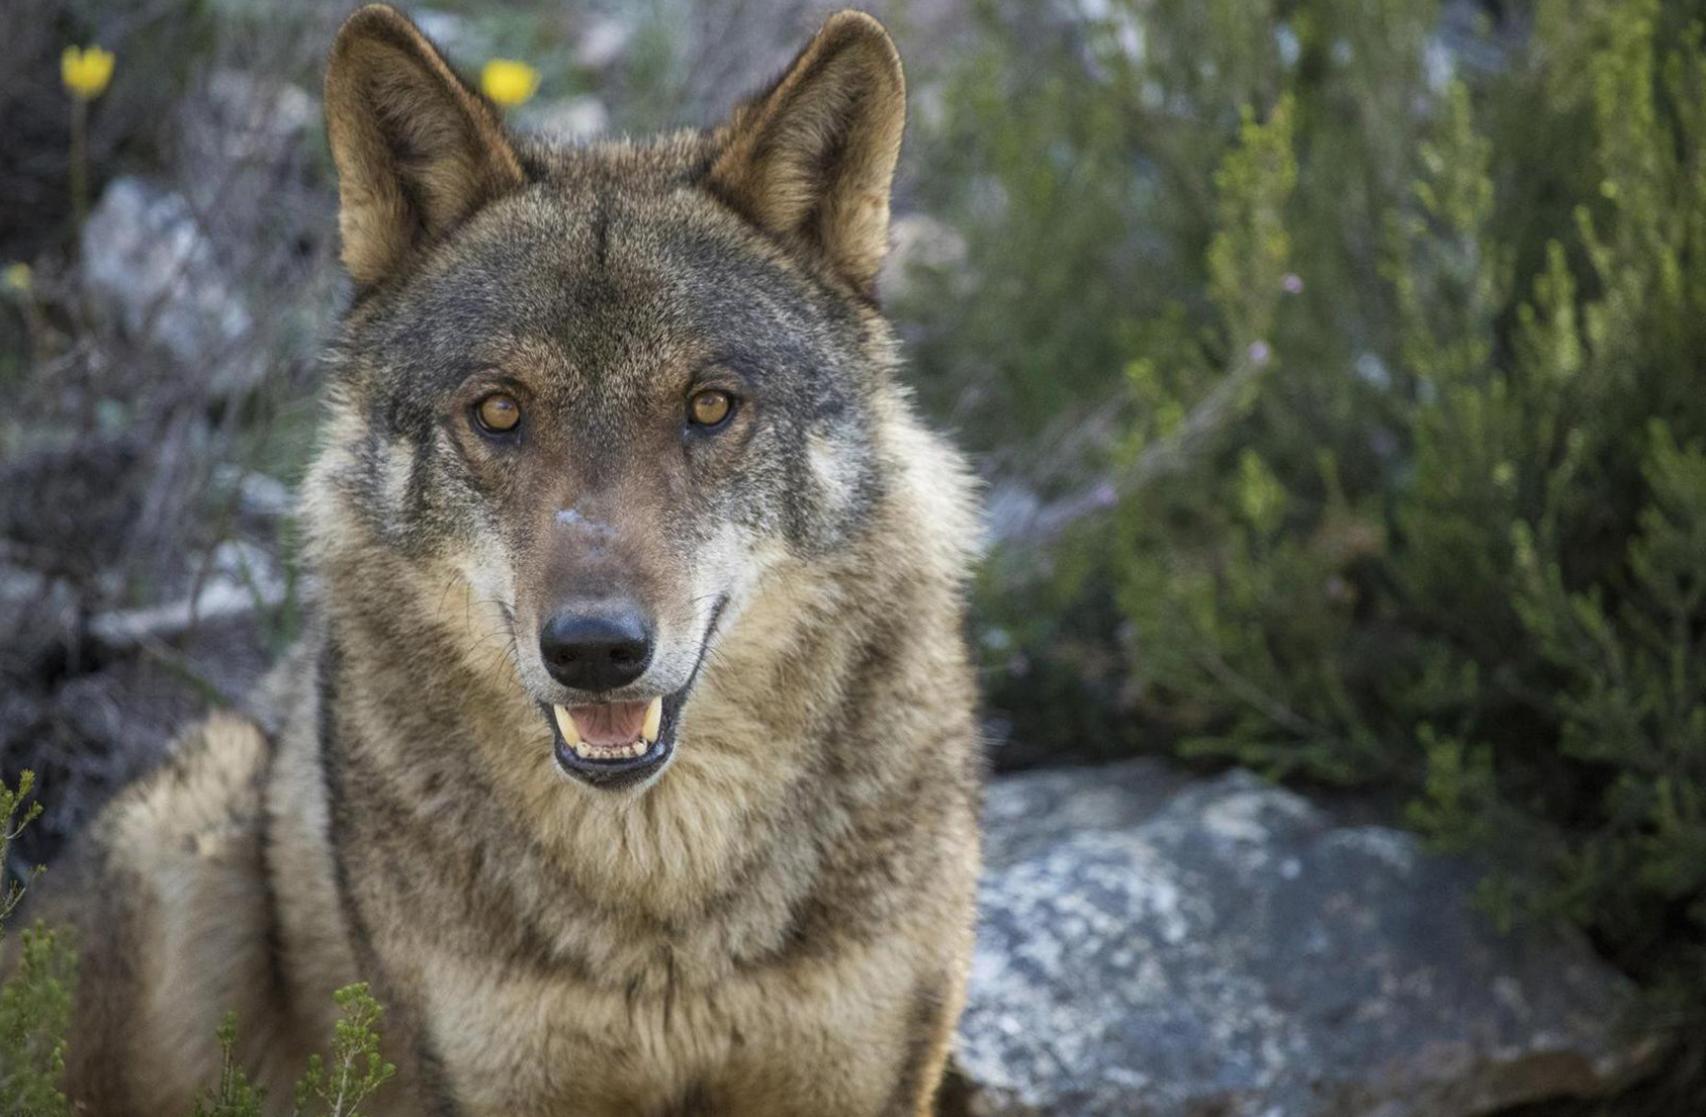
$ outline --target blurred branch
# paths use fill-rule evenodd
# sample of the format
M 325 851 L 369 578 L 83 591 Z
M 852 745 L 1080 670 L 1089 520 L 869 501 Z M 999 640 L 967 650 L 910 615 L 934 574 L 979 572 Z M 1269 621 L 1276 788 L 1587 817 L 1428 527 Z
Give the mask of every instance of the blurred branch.
M 195 666 L 194 662 L 185 654 L 158 640 L 146 639 L 139 646 L 141 653 L 156 662 L 198 692 L 204 701 L 214 707 L 237 708 L 241 707 L 242 695 L 228 691 Z
M 1188 466 L 1211 439 L 1240 415 L 1249 397 L 1249 388 L 1269 365 L 1269 361 L 1246 352 L 1166 437 L 1149 444 L 1129 463 L 1109 471 L 1064 497 L 1038 504 L 1029 514 L 991 525 L 990 546 L 1020 543 L 1031 549 L 1047 548 L 1079 521 L 1109 509 L 1157 481 Z
M 109 651 L 127 651 L 180 637 L 199 624 L 215 623 L 244 617 L 264 609 L 277 607 L 284 600 L 283 589 L 269 584 L 246 586 L 224 579 L 215 579 L 202 586 L 194 596 L 156 607 L 100 613 L 89 618 L 87 634 Z

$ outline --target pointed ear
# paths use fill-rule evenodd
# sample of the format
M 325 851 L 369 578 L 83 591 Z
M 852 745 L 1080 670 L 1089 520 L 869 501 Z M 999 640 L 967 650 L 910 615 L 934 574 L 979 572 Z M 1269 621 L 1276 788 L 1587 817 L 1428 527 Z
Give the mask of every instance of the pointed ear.
M 437 50 L 408 19 L 391 7 L 375 4 L 360 9 L 343 24 L 332 50 L 324 89 L 329 141 L 339 177 L 342 258 L 353 279 L 362 286 L 374 283 L 395 272 L 413 251 L 448 232 L 487 202 L 524 184 L 524 175 L 495 109 L 456 76 Z
M 901 61 L 890 38 L 879 22 L 862 12 L 844 11 L 831 17 L 775 85 L 739 108 L 717 135 L 720 145 L 705 182 L 717 195 L 762 228 L 790 244 L 817 255 L 861 291 L 870 295 L 887 247 L 890 191 L 904 127 L 905 93 Z

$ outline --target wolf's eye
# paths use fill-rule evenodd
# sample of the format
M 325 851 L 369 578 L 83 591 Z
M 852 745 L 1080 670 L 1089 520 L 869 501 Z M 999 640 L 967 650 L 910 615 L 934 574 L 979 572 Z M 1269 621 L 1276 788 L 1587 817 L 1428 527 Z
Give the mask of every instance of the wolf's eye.
M 728 419 L 734 408 L 734 399 L 730 393 L 716 389 L 709 389 L 696 392 L 689 401 L 689 417 L 692 424 L 702 427 L 709 428 L 718 426 Z
M 482 398 L 474 408 L 475 419 L 481 428 L 490 433 L 506 433 L 514 430 L 520 421 L 521 411 L 518 402 L 511 396 L 501 393 L 495 393 Z

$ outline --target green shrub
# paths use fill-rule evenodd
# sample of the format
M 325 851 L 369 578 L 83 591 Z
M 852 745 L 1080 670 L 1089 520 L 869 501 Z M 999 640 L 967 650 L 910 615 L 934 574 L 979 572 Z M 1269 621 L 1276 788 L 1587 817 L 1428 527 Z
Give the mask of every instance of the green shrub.
M 74 981 L 74 955 L 59 937 L 40 925 L 23 933 L 13 972 L 0 986 L 0 1112 L 12 1117 L 69 1117 L 68 1103 L 59 1088 L 64 1069 L 65 1035 L 70 1020 Z M 0 782 L 0 874 L 8 874 L 10 845 L 41 812 L 41 804 L 30 801 L 34 780 L 33 773 L 25 771 L 15 790 Z M 6 922 L 41 871 L 36 869 L 17 880 L 0 875 L 0 959 L 5 957 Z
M 364 982 L 340 988 L 333 996 L 343 1015 L 336 1025 L 329 1057 L 311 1055 L 307 1071 L 295 1086 L 292 1117 L 360 1117 L 361 1105 L 395 1075 L 395 1067 L 381 1058 L 378 1025 L 384 1013 Z M 219 1079 L 197 1105 L 192 1117 L 259 1117 L 264 1112 L 265 1092 L 253 1086 L 234 1059 L 237 1029 L 234 1014 L 227 1017 L 217 1033 L 223 1056 Z
M 1442 46 L 1438 6 L 1425 0 L 1169 3 L 1121 4 L 1068 55 L 1085 77 L 1069 99 L 1105 108 L 1068 127 L 1066 95 L 1017 66 L 984 71 L 948 109 L 960 134 L 1020 121 L 1012 141 L 1037 144 L 988 169 L 1008 204 L 984 218 L 970 189 L 938 199 L 979 240 L 1041 241 L 1080 258 L 1047 262 L 1117 312 L 1062 315 L 1106 366 L 1071 370 L 1073 392 L 1124 417 L 1125 437 L 1089 448 L 1089 475 L 1112 478 L 1118 506 L 1081 522 L 1039 558 L 1023 534 L 997 554 L 983 617 L 1028 654 L 1029 678 L 995 678 L 994 703 L 1020 710 L 1059 648 L 1037 643 L 1036 602 L 1067 594 L 1114 594 L 1122 616 L 1120 697 L 1124 747 L 1160 743 L 1204 762 L 1238 761 L 1293 780 L 1395 789 L 1413 801 L 1408 818 L 1443 844 L 1491 859 L 1487 898 L 1501 917 L 1562 912 L 1694 1020 L 1706 1004 L 1706 365 L 1706 53 L 1697 6 L 1669 0 L 1541 0 L 1522 29 L 1484 27 Z M 1021 377 L 1022 324 L 1051 320 L 1052 286 L 1015 294 L 995 270 L 942 297 L 980 303 L 970 356 Z M 1088 207 L 1042 219 L 1028 205 L 1033 177 L 1079 176 Z M 1001 8 L 983 22 L 990 51 L 1018 58 L 1020 37 Z M 1023 423 L 972 428 L 992 445 L 1051 418 L 1040 402 Z M 1202 427 L 1204 400 L 1238 376 L 1248 383 Z M 1133 471 L 1157 447 L 1174 455 L 1165 471 Z M 1005 301 L 1038 300 L 1004 332 Z M 1141 14 L 1144 36 L 1135 51 L 1119 20 Z

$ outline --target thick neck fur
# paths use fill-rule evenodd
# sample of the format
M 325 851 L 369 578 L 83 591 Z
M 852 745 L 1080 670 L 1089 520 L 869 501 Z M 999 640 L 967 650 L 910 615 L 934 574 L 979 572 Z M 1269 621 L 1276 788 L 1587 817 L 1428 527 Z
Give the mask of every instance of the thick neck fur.
M 580 786 L 557 771 L 545 720 L 515 678 L 504 619 L 452 571 L 422 571 L 371 541 L 315 531 L 340 719 L 329 747 L 341 772 L 337 807 L 358 863 L 382 875 L 388 846 L 426 847 L 440 873 L 431 881 L 396 882 L 396 902 L 427 905 L 420 918 L 442 922 L 466 915 L 472 946 L 501 926 L 513 950 L 550 965 L 575 964 L 591 975 L 644 974 L 664 942 L 681 977 L 707 979 L 787 953 L 816 919 L 877 921 L 860 884 L 875 877 L 923 870 L 930 842 L 894 831 L 901 806 L 933 793 L 967 795 L 977 766 L 967 747 L 970 676 L 958 643 L 914 635 L 961 626 L 961 578 L 972 538 L 967 487 L 956 459 L 917 425 L 903 401 L 891 399 L 879 426 L 879 451 L 892 473 L 869 527 L 840 556 L 808 563 L 786 558 L 768 572 L 718 638 L 683 715 L 675 760 L 659 782 L 641 794 L 608 793 Z M 346 530 L 353 517 L 337 510 L 336 453 L 327 453 L 310 482 L 309 523 L 333 515 Z

